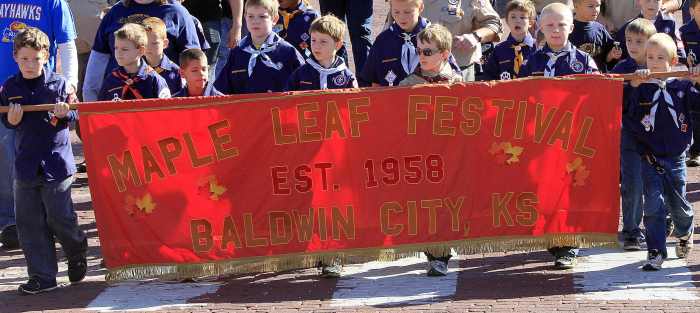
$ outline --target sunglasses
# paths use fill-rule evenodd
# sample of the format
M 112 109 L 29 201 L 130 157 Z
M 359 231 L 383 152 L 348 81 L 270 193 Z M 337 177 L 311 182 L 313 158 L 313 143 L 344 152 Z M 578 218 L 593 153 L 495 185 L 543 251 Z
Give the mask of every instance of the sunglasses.
M 431 55 L 435 54 L 439 53 L 439 51 L 430 49 L 428 48 L 426 48 L 424 49 L 417 49 L 417 53 L 418 55 L 422 55 L 428 57 L 433 56 Z

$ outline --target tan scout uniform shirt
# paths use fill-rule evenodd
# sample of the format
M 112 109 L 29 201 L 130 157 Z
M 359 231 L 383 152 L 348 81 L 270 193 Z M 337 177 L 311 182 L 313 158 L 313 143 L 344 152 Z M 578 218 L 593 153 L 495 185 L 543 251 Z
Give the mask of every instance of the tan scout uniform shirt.
M 463 76 L 458 73 L 454 71 L 447 61 L 443 63 L 445 64 L 442 65 L 439 73 L 426 73 L 422 76 L 415 73 L 411 74 L 399 83 L 400 86 L 411 86 L 421 84 L 427 84 L 431 83 L 423 77 L 436 78 L 438 75 L 441 76 L 438 83 L 446 83 L 450 84 L 464 81 L 463 80 Z
M 470 33 L 479 28 L 487 27 L 496 33 L 500 35 L 502 28 L 500 17 L 493 8 L 488 0 L 424 0 L 425 7 L 422 16 L 426 18 L 432 23 L 438 23 L 443 25 L 449 29 L 453 36 L 457 36 Z M 460 67 L 467 66 L 479 61 L 481 56 L 480 47 L 469 50 L 458 49 L 453 45 L 452 52 Z

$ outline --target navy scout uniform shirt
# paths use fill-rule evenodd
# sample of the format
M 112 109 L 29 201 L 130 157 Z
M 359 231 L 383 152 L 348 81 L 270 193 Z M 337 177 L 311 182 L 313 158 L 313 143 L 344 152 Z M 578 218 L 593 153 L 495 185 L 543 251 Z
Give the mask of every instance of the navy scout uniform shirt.
M 165 79 L 156 73 L 145 61 L 142 61 L 137 73 L 133 74 L 129 74 L 120 66 L 112 71 L 105 79 L 98 97 L 98 101 L 115 100 L 115 101 L 124 100 L 145 99 L 152 98 L 170 98 L 171 94 Z
M 598 73 L 598 69 L 595 63 L 589 54 L 579 50 L 570 43 L 567 43 L 565 47 L 557 52 L 553 52 L 547 45 L 530 56 L 523 66 L 518 77 L 541 76 L 551 77 L 556 76 L 560 76 L 576 74 L 585 74 Z
M 598 67 L 602 71 L 607 72 L 607 55 L 614 47 L 615 41 L 605 27 L 601 24 L 595 21 L 587 22 L 583 22 L 574 20 L 574 30 L 569 36 L 569 41 L 580 50 L 585 52 L 591 55 L 595 61 Z
M 528 32 L 522 42 L 518 42 L 509 34 L 507 40 L 498 44 L 490 55 L 486 63 L 484 72 L 487 80 L 507 80 L 516 78 L 522 66 L 529 57 L 536 49 L 536 44 L 534 39 Z
M 687 59 L 689 64 L 693 64 L 695 66 L 700 64 L 700 28 L 695 20 L 691 20 L 690 22 L 684 25 L 680 29 L 681 37 L 686 53 Z

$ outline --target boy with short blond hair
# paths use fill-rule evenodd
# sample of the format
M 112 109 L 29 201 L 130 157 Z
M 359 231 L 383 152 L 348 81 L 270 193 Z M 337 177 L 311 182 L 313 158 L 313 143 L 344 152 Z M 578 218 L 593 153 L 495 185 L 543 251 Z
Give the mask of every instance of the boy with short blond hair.
M 292 72 L 304 64 L 304 59 L 296 49 L 273 31 L 273 27 L 279 18 L 278 11 L 278 2 L 273 0 L 248 0 L 245 4 L 245 12 L 244 16 L 249 33 L 230 53 L 227 63 L 215 81 L 215 87 L 225 94 L 233 94 L 274 92 L 284 90 Z
M 120 100 L 129 100 L 149 98 L 170 98 L 171 94 L 166 81 L 151 68 L 143 59 L 147 42 L 147 33 L 142 25 L 131 23 L 127 23 L 115 32 L 115 57 L 119 66 L 110 73 L 104 80 L 98 99 L 102 101 L 109 100 L 119 101 Z
M 345 35 L 345 24 L 337 18 L 331 15 L 327 15 L 316 19 L 311 25 L 309 29 L 311 36 L 311 46 L 312 56 L 299 68 L 291 75 L 288 85 L 288 90 L 317 90 L 330 89 L 357 88 L 358 84 L 353 73 L 348 68 L 343 58 L 337 55 L 343 44 L 343 39 Z
M 146 63 L 150 66 L 162 77 L 166 80 L 169 89 L 172 95 L 178 92 L 183 88 L 183 83 L 179 71 L 179 66 L 170 60 L 164 53 L 165 48 L 169 45 L 169 41 L 167 37 L 167 31 L 165 23 L 160 18 L 154 17 L 148 17 L 141 22 L 147 34 L 147 43 L 145 53 L 145 57 Z
M 186 80 L 186 86 L 172 96 L 175 98 L 180 97 L 211 96 L 220 96 L 224 94 L 215 89 L 212 82 L 209 82 L 209 67 L 206 55 L 200 48 L 190 48 L 182 52 L 179 57 L 180 69 L 179 67 L 180 75 Z
M 621 165 L 621 181 L 620 185 L 623 228 L 622 229 L 623 249 L 631 251 L 640 250 L 643 237 L 640 227 L 642 219 L 643 183 L 641 175 L 641 158 L 637 150 L 636 141 L 632 132 L 634 121 L 629 118 L 627 114 L 629 110 L 627 103 L 623 101 L 623 115 L 621 131 L 621 153 L 620 157 Z M 640 69 L 646 68 L 646 44 L 649 38 L 657 32 L 653 23 L 646 19 L 636 19 L 626 27 L 626 41 L 629 57 L 617 63 L 611 72 L 617 74 L 624 74 L 633 73 Z M 625 82 L 623 100 L 630 92 L 629 82 Z
M 569 7 L 560 3 L 552 3 L 543 8 L 540 18 L 540 28 L 545 38 L 545 46 L 534 53 L 525 63 L 518 77 L 539 76 L 551 77 L 578 74 L 585 74 L 598 73 L 598 69 L 593 59 L 589 54 L 578 49 L 567 40 L 573 29 L 573 13 Z M 548 250 L 555 258 L 554 267 L 558 269 L 569 269 L 574 267 L 577 262 L 576 258 L 578 251 L 577 247 L 566 246 L 562 247 L 553 247 Z
M 513 0 L 508 3 L 506 7 L 506 22 L 510 30 L 510 34 L 506 40 L 496 45 L 485 64 L 484 73 L 487 80 L 508 80 L 517 77 L 521 67 L 533 52 L 537 49 L 536 42 L 530 32 L 531 23 L 535 20 L 536 14 L 535 8 L 533 4 L 530 0 Z
M 669 72 L 679 61 L 675 41 L 667 34 L 657 33 L 648 40 L 646 47 L 647 69 L 636 71 L 639 78 L 630 82 L 631 90 L 625 98 L 629 107 L 628 115 L 635 121 L 633 131 L 637 140 L 639 152 L 642 158 L 642 175 L 644 182 L 644 223 L 646 231 L 647 260 L 641 270 L 648 271 L 656 271 L 662 268 L 663 260 L 667 257 L 666 238 L 666 217 L 669 209 L 674 226 L 673 236 L 679 240 L 674 250 L 678 258 L 686 258 L 693 246 L 693 208 L 686 198 L 686 174 L 685 154 L 692 141 L 692 120 L 689 115 L 692 110 L 700 107 L 700 67 L 691 67 L 689 79 L 649 79 L 650 72 Z
M 449 63 L 452 47 L 452 35 L 447 28 L 439 24 L 430 24 L 417 35 L 419 64 L 415 71 L 399 84 L 405 86 L 430 83 L 454 83 L 463 81 L 462 75 L 451 67 Z
M 16 206 L 16 219 L 19 236 L 27 264 L 28 282 L 20 285 L 18 291 L 24 294 L 35 294 L 52 290 L 57 287 L 56 276 L 58 271 L 55 249 L 55 237 L 60 242 L 68 260 L 68 274 L 70 282 L 78 282 L 84 278 L 87 270 L 86 256 L 87 242 L 85 234 L 79 228 L 71 197 L 71 186 L 76 169 L 71 146 L 69 124 L 77 120 L 77 112 L 71 109 L 67 103 L 77 101 L 73 88 L 62 76 L 46 71 L 44 67 L 48 61 L 50 46 L 48 36 L 35 27 L 28 27 L 14 37 L 13 57 L 19 68 L 19 73 L 7 79 L 0 90 L 0 105 L 9 107 L 8 113 L 2 113 L 1 118 L 4 125 L 15 130 L 17 135 L 14 189 L 14 198 Z M 37 105 L 55 102 L 53 111 L 24 112 L 22 106 Z

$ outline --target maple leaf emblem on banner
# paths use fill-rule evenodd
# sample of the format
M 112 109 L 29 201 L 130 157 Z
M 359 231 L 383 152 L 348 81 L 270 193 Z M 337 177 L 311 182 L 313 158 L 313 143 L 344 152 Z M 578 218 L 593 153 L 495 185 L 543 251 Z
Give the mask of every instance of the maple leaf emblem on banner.
M 198 192 L 199 194 L 208 196 L 210 200 L 218 201 L 223 194 L 228 190 L 225 186 L 221 185 L 216 177 L 212 175 L 206 178 L 203 183 L 199 183 Z
M 590 172 L 583 163 L 582 158 L 577 158 L 570 163 L 566 163 L 566 170 L 567 174 L 574 174 L 573 182 L 573 186 L 584 186 L 588 177 L 590 176 Z
M 505 142 L 497 143 L 493 142 L 488 152 L 496 157 L 495 158 L 498 164 L 506 164 L 511 165 L 520 161 L 520 157 L 524 150 L 524 148 L 519 146 L 514 146 L 509 142 Z
M 127 196 L 126 200 L 127 206 L 127 211 L 130 216 L 141 215 L 147 215 L 152 214 L 156 207 L 156 203 L 154 202 L 153 198 L 150 193 L 148 193 L 139 198 L 135 198 L 132 196 Z

